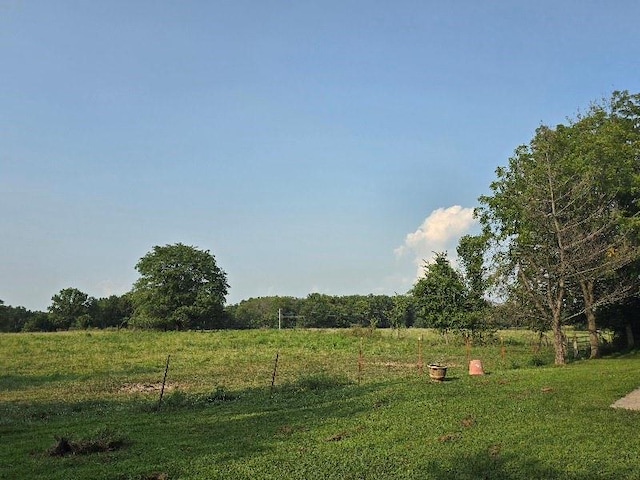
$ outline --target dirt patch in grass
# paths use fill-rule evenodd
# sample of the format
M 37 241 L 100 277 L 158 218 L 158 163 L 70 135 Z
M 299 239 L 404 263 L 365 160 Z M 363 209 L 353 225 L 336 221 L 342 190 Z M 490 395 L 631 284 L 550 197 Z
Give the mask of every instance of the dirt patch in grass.
M 449 433 L 438 437 L 438 441 L 441 443 L 446 443 L 455 441 L 459 439 L 459 434 L 455 433 Z
M 325 438 L 325 442 L 339 442 L 347 438 L 349 438 L 365 429 L 365 427 L 361 425 L 355 427 L 349 431 L 346 430 Z
M 407 368 L 411 368 L 415 369 L 419 366 L 415 363 L 405 363 L 388 361 L 386 362 L 374 362 L 364 363 L 370 365 L 381 367 L 389 368 L 400 368 L 398 369 Z
M 284 425 L 280 427 L 279 427 L 277 431 L 277 435 L 282 436 L 290 436 L 297 432 L 301 432 L 309 430 L 307 428 L 307 427 L 299 425 Z
M 345 431 L 339 433 L 326 438 L 325 441 L 328 442 L 338 442 L 343 440 L 349 436 L 349 432 Z
M 138 393 L 149 393 L 160 392 L 162 389 L 162 383 L 129 383 L 121 385 L 119 392 L 131 394 Z M 167 392 L 175 390 L 179 386 L 175 384 L 165 384 L 164 391 Z
M 471 416 L 467 416 L 461 421 L 461 425 L 465 428 L 472 428 L 475 424 L 475 419 Z
M 141 480 L 169 480 L 169 477 L 170 478 L 168 474 L 163 472 L 154 472 L 154 473 L 147 475 L 143 476 Z
M 495 458 L 499 457 L 502 449 L 502 446 L 499 444 L 494 444 L 489 447 L 487 451 L 488 454 L 490 458 Z

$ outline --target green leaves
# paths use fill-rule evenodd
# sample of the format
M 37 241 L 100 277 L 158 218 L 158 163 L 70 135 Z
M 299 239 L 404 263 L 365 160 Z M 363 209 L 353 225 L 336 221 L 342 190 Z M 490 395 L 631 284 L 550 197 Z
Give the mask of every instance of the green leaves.
M 529 144 L 517 148 L 507 167 L 497 168 L 497 179 L 491 185 L 492 195 L 481 197 L 478 212 L 484 231 L 494 243 L 494 271 L 500 273 L 503 285 L 510 287 L 512 297 L 525 310 L 530 310 L 530 317 L 544 320 L 537 324 L 554 326 L 557 349 L 562 349 L 561 327 L 568 317 L 583 313 L 592 317 L 596 306 L 621 300 L 629 290 L 628 285 L 614 285 L 606 279 L 638 259 L 637 249 L 630 244 L 638 240 L 625 235 L 625 230 L 634 225 L 638 213 L 637 194 L 640 189 L 640 96 L 615 91 L 608 105 L 595 104 L 584 114 L 568 124 L 554 127 L 540 126 Z M 558 351 L 556 360 L 562 362 L 563 351 Z
M 416 283 L 411 292 L 417 305 L 418 321 L 416 326 L 426 326 L 446 330 L 458 328 L 464 328 L 464 317 L 467 292 L 462 277 L 451 265 L 445 253 L 437 253 L 433 263 L 425 263 L 425 276 Z
M 90 310 L 90 306 L 93 299 L 89 299 L 88 295 L 75 288 L 65 288 L 52 297 L 52 303 L 49 308 L 51 322 L 57 329 L 64 330 L 68 329 L 73 326 L 84 328 L 87 326 Z
M 156 246 L 137 263 L 136 268 L 142 276 L 135 284 L 131 296 L 134 306 L 133 325 L 147 328 L 174 329 L 203 328 L 214 328 L 220 325 L 223 319 L 223 308 L 228 289 L 226 273 L 217 266 L 214 256 L 208 252 L 179 243 L 174 245 Z

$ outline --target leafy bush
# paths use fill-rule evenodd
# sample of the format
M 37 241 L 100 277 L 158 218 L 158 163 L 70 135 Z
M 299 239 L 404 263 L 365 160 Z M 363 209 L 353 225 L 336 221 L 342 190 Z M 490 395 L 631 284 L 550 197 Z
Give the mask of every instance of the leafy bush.
M 533 367 L 540 367 L 546 365 L 548 362 L 543 358 L 537 355 L 534 355 L 529 361 L 529 365 Z

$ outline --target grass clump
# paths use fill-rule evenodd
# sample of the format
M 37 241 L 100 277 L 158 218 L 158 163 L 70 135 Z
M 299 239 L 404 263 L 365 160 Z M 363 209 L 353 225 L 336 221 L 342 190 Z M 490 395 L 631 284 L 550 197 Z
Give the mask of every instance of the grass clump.
M 55 436 L 56 442 L 53 446 L 48 449 L 47 454 L 52 457 L 60 457 L 70 455 L 85 455 L 104 452 L 112 452 L 120 449 L 126 446 L 128 441 L 126 437 L 119 433 L 103 427 L 90 437 L 77 440 L 73 440 L 71 436 Z
M 317 373 L 303 376 L 292 383 L 287 384 L 282 387 L 284 390 L 298 392 L 320 392 L 343 387 L 348 385 L 351 383 L 346 378 L 339 376 L 333 376 L 326 373 Z
M 157 410 L 188 408 L 192 408 L 221 403 L 230 402 L 238 399 L 238 395 L 231 393 L 221 386 L 217 386 L 212 392 L 204 393 L 195 393 L 178 390 L 174 390 L 164 397 L 163 402 L 157 406 Z
M 233 394 L 229 392 L 222 386 L 217 386 L 214 391 L 209 394 L 203 395 L 203 400 L 208 403 L 219 403 L 232 401 L 237 399 L 237 395 Z
M 529 366 L 534 367 L 541 367 L 546 365 L 549 363 L 548 360 L 540 356 L 536 355 L 534 355 L 529 361 Z

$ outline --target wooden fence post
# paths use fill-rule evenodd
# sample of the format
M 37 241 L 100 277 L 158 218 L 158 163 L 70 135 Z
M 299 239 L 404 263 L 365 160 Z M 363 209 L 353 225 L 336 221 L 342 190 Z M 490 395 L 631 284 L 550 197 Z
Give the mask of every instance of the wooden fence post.
M 167 357 L 162 384 L 161 389 L 157 410 L 159 410 L 161 406 L 162 401 L 165 388 L 166 380 L 169 367 L 170 358 L 169 354 Z
M 270 392 L 272 396 L 273 394 L 274 388 L 277 371 L 279 356 L 279 352 L 278 350 L 275 359 L 274 367 L 272 375 L 271 387 Z
M 363 339 L 361 336 L 360 341 L 360 343 L 358 361 L 358 385 L 362 384 L 361 383 L 361 381 L 363 366 Z
M 423 334 L 421 334 L 418 343 L 418 367 L 419 373 L 422 377 L 423 371 Z

